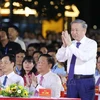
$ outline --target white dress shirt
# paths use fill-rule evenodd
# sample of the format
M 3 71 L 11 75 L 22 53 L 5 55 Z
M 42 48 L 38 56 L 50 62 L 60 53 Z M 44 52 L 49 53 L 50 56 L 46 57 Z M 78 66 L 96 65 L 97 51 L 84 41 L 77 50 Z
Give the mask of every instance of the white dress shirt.
M 74 70 L 74 74 L 78 74 L 87 75 L 95 74 L 96 62 L 97 48 L 97 44 L 94 40 L 90 39 L 85 36 L 84 36 L 82 40 L 79 42 L 81 43 L 78 49 L 76 46 L 76 42 L 77 42 L 76 40 L 72 41 L 72 44 L 71 45 L 66 47 L 66 48 L 62 46 L 62 47 L 58 49 L 56 56 L 57 60 L 61 62 L 63 62 L 67 60 L 68 61 L 67 64 L 67 72 L 69 72 L 69 70 L 71 59 L 73 54 L 77 57 Z
M 95 78 L 95 84 L 96 84 L 100 76 L 94 76 Z M 100 87 L 100 84 L 99 85 Z
M 17 37 L 14 42 L 15 42 L 21 45 L 21 48 L 26 51 L 26 47 L 24 42 Z
M 12 84 L 16 83 L 20 85 L 24 86 L 24 81 L 22 77 L 18 75 L 13 72 L 12 72 L 6 76 L 8 77 L 7 80 L 6 85 L 3 87 L 6 87 Z M 3 86 L 3 82 L 6 75 L 4 75 L 0 77 L 0 81 L 2 86 Z
M 54 73 L 50 71 L 51 72 L 49 72 L 46 74 L 42 76 L 44 77 L 42 82 L 42 86 L 40 85 L 39 85 L 41 74 L 37 75 L 38 87 L 37 85 L 36 89 L 38 92 L 40 88 L 46 88 L 51 89 L 51 96 L 53 97 L 55 97 L 59 98 L 60 96 L 60 92 L 61 92 L 63 87 L 62 86 L 61 80 L 60 80 L 59 76 Z
M 66 72 L 63 65 L 62 67 L 60 64 L 56 63 L 52 68 L 51 70 L 52 72 L 62 76 L 66 76 L 67 73 Z

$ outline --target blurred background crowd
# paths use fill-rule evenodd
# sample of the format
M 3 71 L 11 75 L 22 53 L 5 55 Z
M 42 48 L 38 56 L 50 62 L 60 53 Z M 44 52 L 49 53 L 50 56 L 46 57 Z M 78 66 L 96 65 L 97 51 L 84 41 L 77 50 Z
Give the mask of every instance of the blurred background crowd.
M 47 54 L 51 55 L 54 59 L 53 65 L 51 69 L 52 69 L 52 72 L 57 73 L 60 77 L 62 79 L 62 83 L 66 85 L 66 79 L 67 75 L 66 70 L 66 63 L 68 62 L 61 63 L 63 62 L 58 62 L 56 58 L 56 54 L 57 50 L 61 47 L 62 43 L 61 38 L 61 34 L 63 30 L 68 30 L 70 34 L 70 22 L 77 18 L 78 18 L 82 19 L 86 21 L 88 25 L 88 30 L 86 34 L 89 38 L 96 40 L 98 44 L 98 49 L 97 56 L 99 56 L 100 54 L 100 26 L 99 24 L 100 16 L 98 12 L 99 7 L 98 5 L 98 1 L 90 0 L 81 0 L 83 1 L 77 0 L 28 0 L 0 0 L 0 54 L 1 56 L 8 53 L 14 55 L 16 59 L 15 64 L 14 70 L 17 74 L 22 75 L 23 64 L 24 60 L 23 62 L 24 57 L 28 62 L 32 58 L 25 58 L 25 56 L 31 56 L 34 60 L 34 71 L 29 69 L 28 70 L 32 71 L 36 74 L 38 74 L 36 67 L 37 63 L 38 63 L 38 59 L 41 54 Z M 2 69 L 1 67 L 1 73 L 0 73 L 2 76 Z M 97 64 L 98 67 L 100 65 Z M 99 67 L 96 69 L 100 69 Z M 65 89 L 66 91 L 66 87 L 64 87 Z M 99 61 L 96 62 L 99 63 Z M 100 75 L 100 71 L 99 70 L 99 72 Z

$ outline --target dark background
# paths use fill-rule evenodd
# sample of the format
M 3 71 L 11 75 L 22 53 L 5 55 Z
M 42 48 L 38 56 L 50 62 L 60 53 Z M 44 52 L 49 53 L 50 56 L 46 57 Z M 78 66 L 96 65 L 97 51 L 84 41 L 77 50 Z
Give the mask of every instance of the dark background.
M 44 17 L 48 19 L 48 20 L 57 18 L 55 16 L 57 12 L 65 13 L 64 12 L 64 7 L 60 6 L 58 10 L 57 11 L 53 9 L 51 9 L 53 8 L 49 5 L 51 0 L 33 0 L 32 1 L 31 3 L 26 2 L 23 0 L 15 0 L 13 1 L 21 2 L 23 5 L 23 7 L 28 6 L 31 8 L 35 8 L 37 10 L 39 14 L 38 18 L 36 18 L 31 16 L 30 18 L 26 18 L 25 16 L 21 17 L 23 16 L 12 16 L 12 18 L 10 18 L 14 21 L 13 22 L 17 23 L 15 22 L 19 22 L 19 24 L 24 22 L 28 24 L 26 25 L 29 26 L 28 23 L 30 24 L 30 21 L 28 20 L 32 20 L 31 19 L 35 21 L 33 23 L 37 21 L 37 23 L 39 22 L 40 24 L 41 20 L 41 19 L 45 18 Z M 88 25 L 88 28 L 93 28 L 93 25 L 96 25 L 99 30 L 100 26 L 100 5 L 99 0 L 63 0 L 64 4 L 64 5 L 68 4 L 72 5 L 70 4 L 75 4 L 78 8 L 80 11 L 79 17 L 76 17 L 82 19 L 86 21 Z M 47 10 L 45 15 L 43 16 L 41 15 L 43 15 L 41 10 L 42 10 L 43 7 L 47 7 Z M 38 1 L 39 2 L 38 6 L 35 6 L 33 5 L 34 1 Z M 53 1 L 56 3 L 58 3 L 62 0 L 52 0 Z M 5 2 L 5 0 L 0 0 L 1 3 Z M 3 16 L 2 19 L 4 18 Z
M 80 18 L 84 20 L 88 23 L 89 28 L 92 28 L 94 26 L 92 25 L 97 25 L 97 28 L 100 28 L 100 5 L 99 0 L 71 0 L 71 2 L 74 2 L 76 4 L 80 11 L 80 14 L 78 18 Z

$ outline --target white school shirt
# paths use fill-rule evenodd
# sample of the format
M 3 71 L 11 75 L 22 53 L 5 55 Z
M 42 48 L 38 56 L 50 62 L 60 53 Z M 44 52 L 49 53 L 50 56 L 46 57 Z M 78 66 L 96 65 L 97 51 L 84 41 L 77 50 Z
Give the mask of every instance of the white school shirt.
M 95 78 L 95 85 L 100 77 L 100 75 L 96 76 L 94 76 Z M 98 100 L 100 100 L 100 95 L 98 95 Z M 99 92 L 100 90 L 100 82 L 99 84 Z
M 61 92 L 63 87 L 62 86 L 61 80 L 60 79 L 58 75 L 50 71 L 46 74 L 42 76 L 44 77 L 42 83 L 42 85 L 43 86 L 39 85 L 41 74 L 37 75 L 38 87 L 37 85 L 36 89 L 38 92 L 40 88 L 47 88 L 51 89 L 51 95 L 52 97 L 56 97 L 59 98 L 60 96 L 60 92 Z M 64 90 L 64 89 L 63 88 L 63 90 Z
M 17 37 L 14 42 L 18 43 L 19 45 L 20 43 L 21 48 L 26 51 L 26 47 L 24 41 L 21 40 Z
M 95 80 L 95 84 L 96 84 L 100 76 L 98 75 L 99 76 L 94 76 Z M 100 85 L 100 84 L 99 83 L 99 85 Z
M 16 83 L 20 85 L 24 86 L 24 81 L 22 77 L 18 75 L 13 72 L 12 72 L 6 76 L 8 77 L 7 80 L 6 85 L 3 87 L 6 87 L 12 84 Z M 3 82 L 6 75 L 4 75 L 0 77 L 0 81 L 2 86 L 3 86 Z
M 88 38 L 85 36 L 84 36 L 82 40 L 79 42 L 81 43 L 78 49 L 76 46 L 77 41 L 76 40 L 72 41 L 72 44 L 71 45 L 66 47 L 66 48 L 62 46 L 63 47 L 59 48 L 56 54 L 56 56 L 57 60 L 61 62 L 65 62 L 67 59 L 67 72 L 69 72 L 69 70 L 71 59 L 73 54 L 77 57 L 76 60 L 75 66 L 74 69 L 74 74 L 78 74 L 87 75 L 95 74 L 96 63 L 97 49 L 97 45 L 96 41 L 93 40 Z

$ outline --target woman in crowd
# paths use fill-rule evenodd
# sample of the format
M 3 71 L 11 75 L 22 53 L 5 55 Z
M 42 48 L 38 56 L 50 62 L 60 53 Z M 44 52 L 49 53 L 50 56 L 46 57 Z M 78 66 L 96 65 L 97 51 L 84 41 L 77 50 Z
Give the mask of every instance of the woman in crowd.
M 27 48 L 26 53 L 28 56 L 32 56 L 33 52 L 37 50 L 37 44 L 32 43 L 28 45 Z
M 22 64 L 22 69 L 21 76 L 23 77 L 24 81 L 24 86 L 28 88 L 30 92 L 31 91 L 32 91 L 31 85 L 32 81 L 32 75 L 35 75 L 37 71 L 35 67 L 35 63 L 32 56 L 27 56 L 23 59 Z

